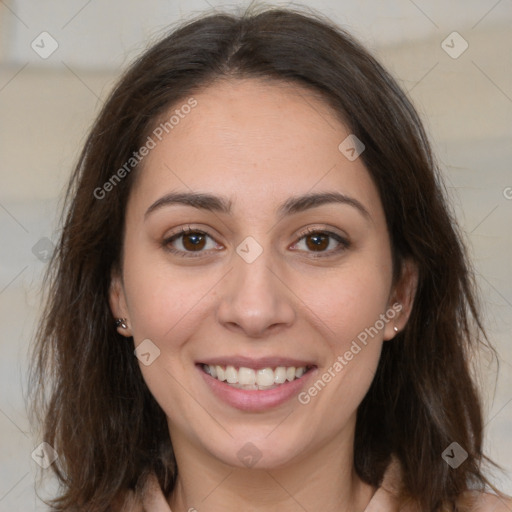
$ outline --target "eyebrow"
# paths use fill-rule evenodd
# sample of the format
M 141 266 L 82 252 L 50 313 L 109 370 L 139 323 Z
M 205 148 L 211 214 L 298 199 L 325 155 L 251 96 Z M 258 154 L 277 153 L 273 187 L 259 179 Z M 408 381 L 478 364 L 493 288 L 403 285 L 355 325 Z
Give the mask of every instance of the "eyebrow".
M 231 214 L 232 204 L 231 200 L 221 196 L 212 195 L 207 193 L 188 192 L 168 193 L 155 201 L 147 210 L 144 215 L 145 219 L 153 212 L 164 207 L 180 204 L 218 213 Z M 288 215 L 297 213 L 326 204 L 337 203 L 352 206 L 367 219 L 371 221 L 371 217 L 367 209 L 356 199 L 338 192 L 325 192 L 323 193 L 311 193 L 303 195 L 291 197 L 284 202 L 277 210 L 278 216 L 280 219 Z

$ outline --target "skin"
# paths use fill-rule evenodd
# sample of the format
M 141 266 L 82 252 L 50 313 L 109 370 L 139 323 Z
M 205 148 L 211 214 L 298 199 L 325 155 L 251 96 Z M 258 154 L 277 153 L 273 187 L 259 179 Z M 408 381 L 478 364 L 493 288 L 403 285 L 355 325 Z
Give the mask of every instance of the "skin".
M 360 157 L 350 162 L 337 147 L 351 133 L 320 98 L 295 85 L 249 80 L 220 81 L 194 95 L 198 105 L 150 152 L 132 190 L 127 207 L 122 271 L 113 273 L 110 301 L 114 317 L 126 318 L 128 327 L 118 331 L 134 338 L 135 346 L 149 338 L 161 352 L 150 366 L 139 364 L 146 384 L 166 414 L 179 470 L 178 482 L 168 501 L 173 511 L 206 510 L 295 511 L 299 509 L 331 511 L 363 511 L 376 490 L 360 480 L 353 469 L 353 443 L 357 408 L 371 384 L 384 342 L 393 343 L 394 328 L 403 329 L 409 315 L 417 278 L 414 266 L 407 264 L 402 279 L 393 284 L 390 240 L 379 195 Z M 315 362 L 319 377 L 347 350 L 358 334 L 371 326 L 398 301 L 403 309 L 305 406 L 294 398 L 275 408 L 258 413 L 239 411 L 214 396 L 193 364 L 200 359 L 230 355 L 293 357 Z M 145 216 L 149 207 L 166 193 L 192 191 L 220 195 L 232 200 L 231 214 L 202 210 L 186 205 L 166 205 Z M 276 209 L 292 196 L 318 192 L 339 192 L 359 201 L 368 212 L 368 217 L 349 204 L 329 203 L 279 219 Z M 169 246 L 182 251 L 192 246 L 182 237 L 165 246 L 165 240 L 187 225 L 210 233 L 199 257 L 181 257 L 168 251 Z M 333 232 L 349 239 L 350 247 L 344 248 L 332 237 L 319 253 L 303 231 L 309 227 Z M 264 252 L 249 264 L 235 250 L 248 235 L 255 239 Z M 249 441 L 262 453 L 255 467 L 246 468 L 236 454 Z

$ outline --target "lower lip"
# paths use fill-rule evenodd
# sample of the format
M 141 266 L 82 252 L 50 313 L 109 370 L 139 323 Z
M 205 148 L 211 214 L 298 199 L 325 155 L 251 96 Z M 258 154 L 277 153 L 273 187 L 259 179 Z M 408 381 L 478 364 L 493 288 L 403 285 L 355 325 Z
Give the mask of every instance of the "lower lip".
M 313 368 L 308 371 L 301 377 L 284 383 L 275 388 L 267 390 L 247 390 L 235 388 L 224 382 L 222 382 L 203 371 L 202 365 L 198 364 L 196 367 L 213 393 L 219 398 L 233 407 L 243 411 L 254 412 L 263 411 L 280 405 L 297 395 L 315 373 L 317 369 Z

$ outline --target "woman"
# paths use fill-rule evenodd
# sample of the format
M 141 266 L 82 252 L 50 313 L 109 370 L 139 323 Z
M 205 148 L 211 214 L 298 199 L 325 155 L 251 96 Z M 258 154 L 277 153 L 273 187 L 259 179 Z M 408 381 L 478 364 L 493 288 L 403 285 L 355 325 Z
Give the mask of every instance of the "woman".
M 150 48 L 124 75 L 106 103 L 87 140 L 68 190 L 67 216 L 49 277 L 52 285 L 36 348 L 33 384 L 40 394 L 35 403 L 44 422 L 44 439 L 60 456 L 51 466 L 64 488 L 52 504 L 55 510 L 122 511 L 265 510 L 381 511 L 512 510 L 510 500 L 488 493 L 482 469 L 482 415 L 479 395 L 470 375 L 469 357 L 485 342 L 464 249 L 443 195 L 443 188 L 422 125 L 413 107 L 388 73 L 346 33 L 318 17 L 280 8 L 242 15 L 214 14 L 184 25 Z

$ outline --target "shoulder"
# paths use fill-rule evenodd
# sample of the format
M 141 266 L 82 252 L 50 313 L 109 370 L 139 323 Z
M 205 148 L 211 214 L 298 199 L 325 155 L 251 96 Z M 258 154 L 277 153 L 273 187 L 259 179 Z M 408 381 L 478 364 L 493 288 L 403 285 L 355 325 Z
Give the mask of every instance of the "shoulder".
M 512 512 L 512 499 L 505 496 L 502 497 L 491 493 L 476 493 L 472 492 L 471 496 L 473 500 L 473 508 L 471 508 L 471 512 Z
M 399 459 L 393 455 L 384 475 L 381 485 L 371 501 L 368 508 L 365 512 L 375 512 L 383 510 L 399 510 L 402 512 L 418 512 L 417 506 L 398 500 L 402 490 L 402 482 L 403 470 Z M 462 511 L 473 512 L 512 512 L 512 498 L 504 495 L 500 496 L 486 492 L 481 492 L 473 490 L 464 492 L 457 500 L 457 509 Z

